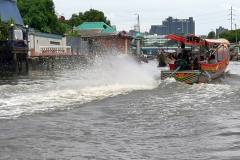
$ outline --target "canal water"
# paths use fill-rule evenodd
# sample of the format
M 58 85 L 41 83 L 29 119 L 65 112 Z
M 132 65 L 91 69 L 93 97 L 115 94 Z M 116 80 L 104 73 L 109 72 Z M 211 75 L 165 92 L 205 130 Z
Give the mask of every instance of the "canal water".
M 219 79 L 206 84 L 199 84 L 189 85 L 176 82 L 172 79 L 160 80 L 160 71 L 168 68 L 157 67 L 157 60 L 151 60 L 147 63 L 138 64 L 127 56 L 100 57 L 89 65 L 72 68 L 64 67 L 54 71 L 32 70 L 27 74 L 10 75 L 2 74 L 0 80 L 0 160 L 129 160 L 133 159 L 140 160 L 199 159 L 199 160 L 240 159 L 240 62 L 231 62 L 228 68 L 229 72 Z

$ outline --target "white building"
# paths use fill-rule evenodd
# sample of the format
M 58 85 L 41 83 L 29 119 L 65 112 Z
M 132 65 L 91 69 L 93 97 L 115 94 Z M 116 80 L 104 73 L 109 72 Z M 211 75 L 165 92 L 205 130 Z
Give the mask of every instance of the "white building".
M 168 40 L 165 35 L 161 35 L 153 34 L 155 35 L 150 35 L 144 36 L 145 47 L 146 46 L 153 46 L 157 44 L 159 46 L 163 46 L 166 41 L 168 41 Z
M 29 32 L 29 39 L 28 37 L 29 45 L 29 50 L 30 50 L 28 55 L 32 57 L 37 56 L 37 57 L 40 56 L 59 55 L 71 55 L 71 46 L 67 46 L 66 43 L 66 38 L 59 35 L 43 33 L 36 32 L 32 29 L 30 29 Z

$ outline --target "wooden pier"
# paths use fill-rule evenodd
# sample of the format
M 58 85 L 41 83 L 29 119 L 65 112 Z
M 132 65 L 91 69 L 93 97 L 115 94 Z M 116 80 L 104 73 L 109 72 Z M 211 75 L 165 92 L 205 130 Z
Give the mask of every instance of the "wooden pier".
M 1 40 L 0 43 L 0 71 L 3 72 L 20 72 L 18 71 L 24 72 L 28 71 L 28 53 L 29 49 L 28 48 L 28 44 L 26 40 Z

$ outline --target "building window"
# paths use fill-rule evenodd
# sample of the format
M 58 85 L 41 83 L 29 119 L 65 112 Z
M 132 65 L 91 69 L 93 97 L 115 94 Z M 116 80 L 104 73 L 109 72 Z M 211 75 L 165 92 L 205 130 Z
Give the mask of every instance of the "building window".
M 58 42 L 50 41 L 50 44 L 56 45 L 60 45 L 60 42 Z

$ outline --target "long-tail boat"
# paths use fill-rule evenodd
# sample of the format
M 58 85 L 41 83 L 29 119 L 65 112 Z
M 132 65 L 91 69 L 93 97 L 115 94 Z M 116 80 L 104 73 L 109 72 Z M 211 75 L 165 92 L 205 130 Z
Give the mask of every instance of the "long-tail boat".
M 178 42 L 186 45 L 191 46 L 192 50 L 189 52 L 184 51 L 180 55 L 175 61 L 174 64 L 169 65 L 169 70 L 161 71 L 161 79 L 164 80 L 170 77 L 174 78 L 176 81 L 183 82 L 188 84 L 199 83 L 205 83 L 209 82 L 214 79 L 218 78 L 224 75 L 225 71 L 228 66 L 229 62 L 229 48 L 228 50 L 230 44 L 228 40 L 224 39 L 202 39 L 192 34 L 178 35 L 180 34 L 170 34 L 166 38 L 178 41 Z M 206 61 L 206 63 L 198 63 L 198 67 L 193 67 L 195 60 L 200 58 L 200 56 L 209 57 L 214 54 L 216 60 L 217 60 L 215 64 L 211 64 Z M 202 51 L 204 47 L 207 50 L 203 53 Z

